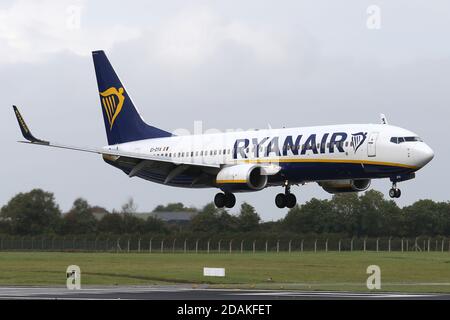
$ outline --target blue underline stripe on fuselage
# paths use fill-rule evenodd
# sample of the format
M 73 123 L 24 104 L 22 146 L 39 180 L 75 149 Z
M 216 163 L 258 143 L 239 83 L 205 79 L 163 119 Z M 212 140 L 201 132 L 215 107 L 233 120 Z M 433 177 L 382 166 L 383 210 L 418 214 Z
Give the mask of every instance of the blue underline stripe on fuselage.
M 313 180 L 326 180 L 356 178 L 382 178 L 391 176 L 397 174 L 409 173 L 415 171 L 414 169 L 402 167 L 376 164 L 367 164 L 361 165 L 361 163 L 327 162 L 284 162 L 279 164 L 282 168 L 280 172 L 287 178 L 294 181 Z M 269 180 L 271 180 L 269 175 Z

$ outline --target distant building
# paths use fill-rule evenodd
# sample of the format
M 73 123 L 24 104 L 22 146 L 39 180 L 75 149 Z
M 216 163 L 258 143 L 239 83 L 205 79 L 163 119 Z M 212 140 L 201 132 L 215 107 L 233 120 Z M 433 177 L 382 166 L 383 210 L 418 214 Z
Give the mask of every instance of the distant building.
M 137 213 L 134 215 L 140 218 L 146 219 L 150 216 L 157 218 L 165 222 L 172 223 L 186 223 L 190 221 L 195 214 L 196 216 L 196 212 L 184 211 L 158 211 L 160 212 L 142 213 Z
M 101 220 L 105 215 L 109 214 L 109 211 L 102 207 L 96 206 L 95 206 L 91 208 L 91 212 L 94 217 L 97 219 L 95 220 Z
M 134 213 L 133 215 L 144 220 L 145 220 L 150 216 L 157 218 L 165 222 L 172 223 L 179 223 L 183 224 L 189 222 L 193 216 L 197 214 L 196 212 L 186 211 L 156 211 L 158 212 L 142 213 Z M 92 207 L 91 211 L 93 215 L 97 220 L 100 220 L 106 215 L 111 213 L 105 209 L 101 207 Z

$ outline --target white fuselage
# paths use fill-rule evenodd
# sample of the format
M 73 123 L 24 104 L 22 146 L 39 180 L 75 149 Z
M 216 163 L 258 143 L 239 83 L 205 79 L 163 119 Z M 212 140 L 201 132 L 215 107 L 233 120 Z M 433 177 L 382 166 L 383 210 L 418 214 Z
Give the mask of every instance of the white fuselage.
M 349 124 L 341 125 L 272 129 L 169 137 L 144 140 L 108 146 L 104 149 L 143 154 L 174 163 L 188 163 L 221 167 L 245 163 L 277 164 L 281 166 L 281 172 L 295 182 L 316 181 L 332 179 L 367 178 L 382 178 L 398 174 L 414 172 L 422 167 L 432 159 L 433 151 L 413 132 L 394 126 L 383 124 Z M 366 171 L 359 171 L 360 166 Z

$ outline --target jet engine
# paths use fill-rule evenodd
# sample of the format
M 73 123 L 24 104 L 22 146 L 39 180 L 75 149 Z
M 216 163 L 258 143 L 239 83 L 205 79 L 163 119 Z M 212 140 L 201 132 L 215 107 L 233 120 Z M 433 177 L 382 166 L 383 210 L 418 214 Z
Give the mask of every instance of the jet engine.
M 264 188 L 267 184 L 268 179 L 267 174 L 268 174 L 262 166 L 255 164 L 239 164 L 222 168 L 217 175 L 216 180 L 217 185 L 225 187 L 228 189 L 241 190 L 260 190 Z
M 370 187 L 371 181 L 370 179 L 352 179 L 348 180 L 335 180 L 321 181 L 317 183 L 326 191 L 333 194 L 337 193 L 352 192 L 359 192 L 364 191 Z

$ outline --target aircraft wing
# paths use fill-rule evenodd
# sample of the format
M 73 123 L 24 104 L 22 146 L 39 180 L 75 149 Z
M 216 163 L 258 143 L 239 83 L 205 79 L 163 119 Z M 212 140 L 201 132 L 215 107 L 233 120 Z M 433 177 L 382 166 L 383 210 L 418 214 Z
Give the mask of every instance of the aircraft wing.
M 178 165 L 191 166 L 209 168 L 219 168 L 219 164 L 210 164 L 190 162 L 182 161 L 184 162 L 174 161 L 170 159 L 163 159 L 139 153 L 127 152 L 102 148 L 90 148 L 66 145 L 39 139 L 32 134 L 17 107 L 13 105 L 13 108 L 23 136 L 28 141 L 19 141 L 19 142 L 28 144 L 73 150 L 100 154 L 106 156 L 113 156 L 130 158 L 147 161 Z

